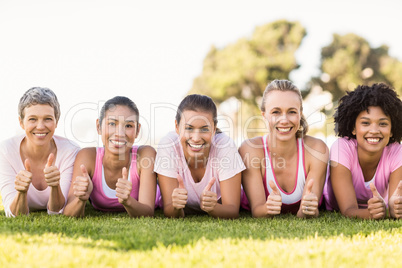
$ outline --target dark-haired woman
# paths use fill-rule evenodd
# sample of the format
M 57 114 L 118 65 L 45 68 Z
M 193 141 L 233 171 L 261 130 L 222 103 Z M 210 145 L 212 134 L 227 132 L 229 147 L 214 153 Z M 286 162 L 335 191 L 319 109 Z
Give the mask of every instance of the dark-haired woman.
M 334 118 L 337 135 L 341 137 L 331 146 L 330 161 L 330 175 L 327 181 L 325 192 L 326 206 L 328 210 L 339 210 L 344 216 L 368 219 L 380 219 L 385 217 L 387 213 L 387 203 L 389 207 L 389 213 L 391 217 L 402 218 L 402 146 L 400 142 L 402 138 L 402 103 L 393 89 L 384 84 L 380 83 L 369 86 L 359 86 L 353 91 L 342 97 Z
M 132 217 L 153 216 L 155 204 L 157 186 L 156 181 L 156 175 L 153 171 L 153 165 L 155 157 L 155 150 L 149 146 L 137 146 L 133 145 L 140 129 L 139 118 L 139 112 L 135 104 L 129 98 L 117 96 L 107 101 L 102 108 L 100 117 L 96 122 L 98 134 L 102 137 L 103 147 L 82 149 L 78 154 L 74 166 L 73 179 L 68 197 L 68 202 L 64 210 L 64 215 L 79 217 L 84 216 L 86 203 L 89 198 L 95 209 L 106 212 L 126 212 Z
M 308 126 L 303 114 L 302 99 L 300 91 L 294 84 L 287 80 L 275 80 L 268 84 L 263 95 L 261 107 L 262 114 L 268 125 L 268 133 L 262 137 L 257 137 L 244 141 L 239 150 L 247 168 L 242 175 L 243 188 L 246 196 L 242 195 L 242 208 L 251 209 L 253 217 L 271 217 L 283 213 L 290 213 L 295 214 L 299 217 L 317 217 L 319 213 L 319 207 L 325 180 L 326 168 L 328 160 L 328 147 L 320 140 L 306 135 Z
M 217 109 L 211 98 L 202 95 L 192 94 L 183 99 L 178 108 L 176 116 L 176 132 L 172 132 L 162 139 L 159 144 L 155 167 L 162 193 L 164 214 L 169 217 L 183 217 L 187 214 L 208 214 L 213 217 L 220 218 L 237 218 L 239 214 L 241 182 L 241 172 L 244 166 L 233 141 L 217 128 Z

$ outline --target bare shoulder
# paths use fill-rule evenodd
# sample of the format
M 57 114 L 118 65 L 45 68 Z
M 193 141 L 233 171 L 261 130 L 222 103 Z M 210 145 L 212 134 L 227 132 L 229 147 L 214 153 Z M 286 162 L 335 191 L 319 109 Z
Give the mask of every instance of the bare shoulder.
M 81 159 L 89 158 L 93 159 L 96 158 L 96 148 L 94 147 L 88 147 L 80 150 L 77 155 L 77 160 L 78 158 Z
M 243 158 L 248 155 L 249 156 L 258 157 L 263 158 L 264 156 L 263 145 L 262 138 L 260 135 L 259 137 L 255 137 L 244 141 L 241 145 L 239 149 L 239 152 L 240 154 Z
M 321 153 L 325 153 L 328 151 L 328 147 L 327 146 L 321 139 L 315 138 L 311 136 L 306 135 L 303 139 L 305 146 Z
M 91 177 L 92 177 L 93 171 L 95 166 L 96 158 L 96 148 L 94 147 L 88 147 L 80 150 L 77 155 L 75 160 L 74 167 L 74 173 L 77 169 L 79 173 L 80 171 L 80 166 L 83 165 L 85 166 L 87 170 Z
M 328 162 L 329 156 L 329 150 L 326 144 L 320 139 L 315 138 L 310 136 L 306 136 L 303 138 L 304 142 L 304 147 L 307 161 L 311 163 L 318 163 L 315 161 L 318 161 L 326 164 Z
M 143 146 L 139 146 L 138 151 L 138 156 L 141 157 L 150 157 L 155 158 L 156 154 L 156 150 L 151 146 L 147 145 L 141 145 Z

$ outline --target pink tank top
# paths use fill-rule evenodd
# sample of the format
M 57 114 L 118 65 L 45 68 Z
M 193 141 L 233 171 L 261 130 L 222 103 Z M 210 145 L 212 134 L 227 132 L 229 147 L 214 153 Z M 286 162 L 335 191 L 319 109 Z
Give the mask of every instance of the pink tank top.
M 272 190 L 269 184 L 270 179 L 274 182 L 281 193 L 282 201 L 281 213 L 289 213 L 296 214 L 299 209 L 303 193 L 306 177 L 304 151 L 304 146 L 302 138 L 297 139 L 297 154 L 298 152 L 297 163 L 296 180 L 295 185 L 292 191 L 288 193 L 283 190 L 279 185 L 276 178 L 272 164 L 272 159 L 270 158 L 268 145 L 267 142 L 267 134 L 262 139 L 264 147 L 264 151 L 265 165 L 266 167 L 263 182 L 266 197 L 267 199 Z M 249 203 L 244 191 L 242 191 L 242 197 L 241 204 L 244 209 L 250 210 Z
M 103 178 L 103 165 L 104 147 L 97 147 L 96 160 L 94 174 L 92 178 L 93 186 L 93 190 L 90 196 L 90 200 L 94 208 L 101 211 L 110 212 L 118 212 L 125 211 L 124 206 L 118 202 L 118 197 L 111 198 L 106 195 L 103 190 L 102 182 Z M 140 181 L 139 175 L 137 169 L 137 152 L 138 146 L 133 146 L 131 154 L 131 163 L 129 171 L 129 178 L 132 183 L 132 190 L 130 196 L 137 200 L 138 200 L 139 189 Z

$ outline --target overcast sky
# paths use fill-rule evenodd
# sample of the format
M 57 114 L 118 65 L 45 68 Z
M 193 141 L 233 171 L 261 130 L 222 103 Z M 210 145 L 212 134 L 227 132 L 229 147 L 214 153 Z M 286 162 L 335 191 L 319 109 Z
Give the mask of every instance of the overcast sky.
M 402 60 L 402 36 L 399 29 L 402 25 L 402 1 L 362 1 L 358 0 L 348 1 L 286 1 L 238 0 L 171 1 L 87 1 L 83 0 L 69 1 L 18 1 L 0 0 L 0 86 L 2 94 L 0 101 L 2 123 L 1 140 L 21 132 L 18 122 L 17 106 L 19 99 L 25 91 L 34 86 L 50 87 L 57 95 L 61 104 L 62 115 L 56 134 L 73 139 L 83 146 L 96 145 L 97 137 L 95 127 L 99 104 L 116 95 L 128 96 L 137 104 L 140 110 L 143 129 L 142 135 L 138 142 L 155 145 L 156 141 L 174 128 L 175 108 L 191 87 L 193 79 L 201 72 L 203 59 L 212 45 L 222 47 L 242 37 L 249 37 L 256 26 L 282 19 L 301 22 L 307 30 L 307 34 L 297 55 L 301 68 L 291 74 L 291 78 L 301 89 L 311 76 L 317 74 L 321 47 L 331 43 L 333 33 L 345 34 L 353 32 L 367 39 L 373 47 L 386 43 L 390 48 L 390 54 Z

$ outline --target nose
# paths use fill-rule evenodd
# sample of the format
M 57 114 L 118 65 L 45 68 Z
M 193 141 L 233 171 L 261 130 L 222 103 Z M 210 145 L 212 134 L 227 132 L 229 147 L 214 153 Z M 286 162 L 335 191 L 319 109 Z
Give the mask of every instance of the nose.
M 40 120 L 42 119 L 38 120 L 38 123 L 36 127 L 38 129 L 44 129 L 45 128 L 45 124 L 44 120 Z
M 379 125 L 377 124 L 371 124 L 369 131 L 371 133 L 377 133 L 381 132 L 379 130 Z
M 125 124 L 118 124 L 117 129 L 117 136 L 125 136 Z
M 201 138 L 200 131 L 196 131 L 192 132 L 192 133 L 190 137 L 192 141 L 197 142 L 201 140 Z

